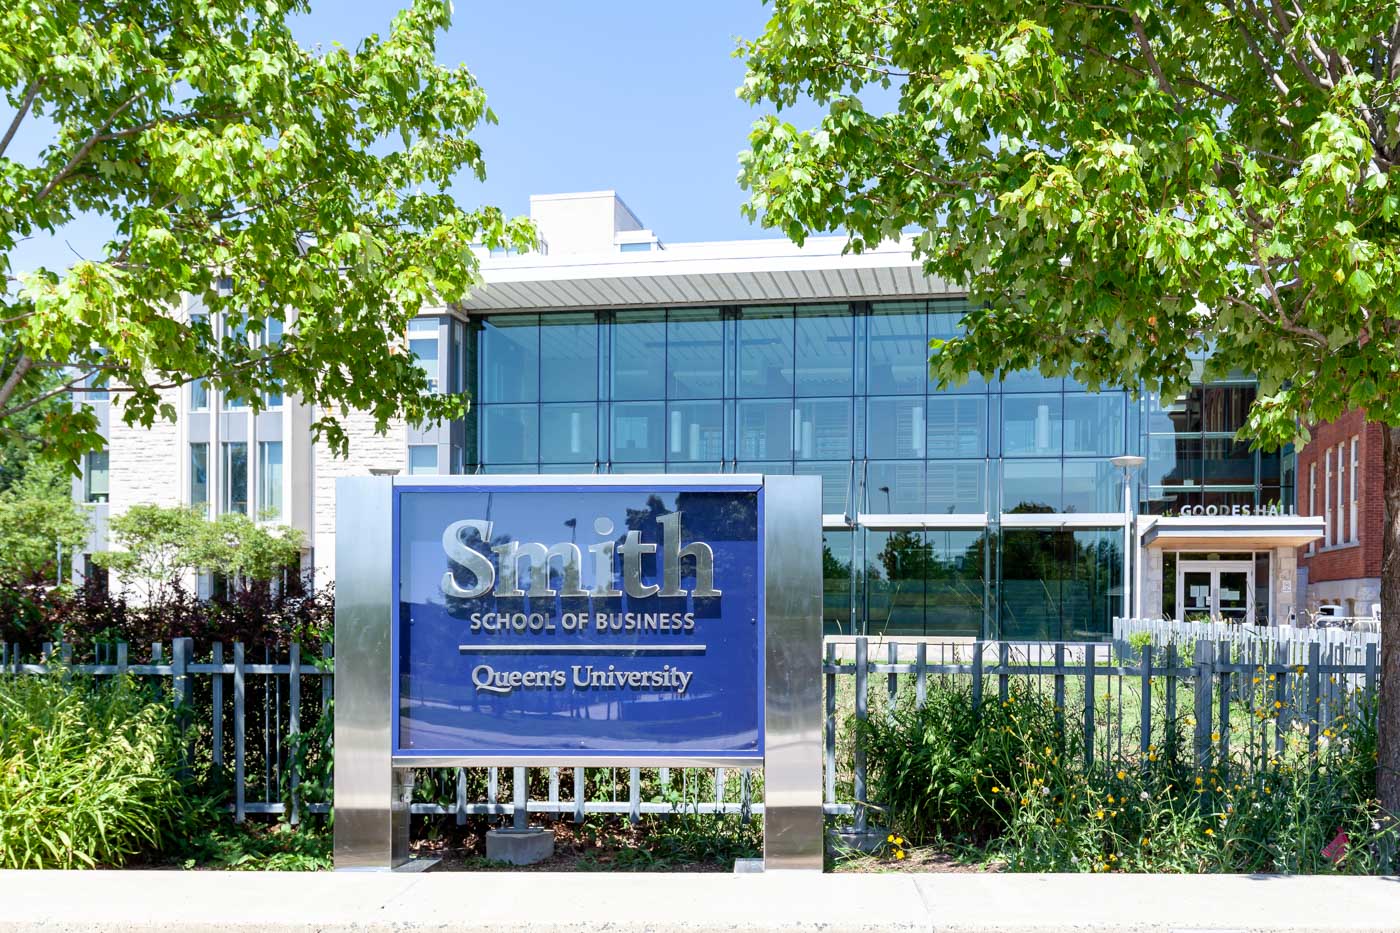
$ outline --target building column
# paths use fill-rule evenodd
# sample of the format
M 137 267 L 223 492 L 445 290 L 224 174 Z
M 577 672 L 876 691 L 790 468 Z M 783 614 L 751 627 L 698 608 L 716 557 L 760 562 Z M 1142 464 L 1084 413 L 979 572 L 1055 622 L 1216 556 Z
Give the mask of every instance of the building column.
M 1270 591 L 1272 595 L 1272 616 L 1269 621 L 1272 625 L 1287 624 L 1297 604 L 1297 553 L 1294 547 L 1280 547 L 1274 549 L 1270 564 L 1273 578 L 1270 582 Z M 1256 607 L 1257 614 L 1260 607 Z
M 1160 548 L 1142 548 L 1143 561 L 1141 606 L 1143 618 L 1160 619 L 1163 613 L 1163 590 L 1164 554 Z

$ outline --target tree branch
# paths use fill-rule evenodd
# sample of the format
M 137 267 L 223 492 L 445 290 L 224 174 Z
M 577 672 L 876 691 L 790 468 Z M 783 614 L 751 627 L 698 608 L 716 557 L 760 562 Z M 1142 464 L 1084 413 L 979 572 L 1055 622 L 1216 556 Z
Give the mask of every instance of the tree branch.
M 22 353 L 10 374 L 0 388 L 0 406 L 4 406 L 15 391 L 33 365 L 32 357 Z
M 8 129 L 0 143 L 0 156 L 3 156 L 29 111 L 41 88 L 43 82 L 43 78 L 35 78 L 28 87 L 24 97 Z
M 138 91 L 105 118 L 102 124 L 93 135 L 89 137 L 54 178 L 49 181 L 33 200 L 36 204 L 46 198 L 58 185 L 62 183 L 93 147 L 102 141 L 102 136 L 117 118 L 144 95 L 145 91 Z M 4 400 L 0 399 L 0 405 Z

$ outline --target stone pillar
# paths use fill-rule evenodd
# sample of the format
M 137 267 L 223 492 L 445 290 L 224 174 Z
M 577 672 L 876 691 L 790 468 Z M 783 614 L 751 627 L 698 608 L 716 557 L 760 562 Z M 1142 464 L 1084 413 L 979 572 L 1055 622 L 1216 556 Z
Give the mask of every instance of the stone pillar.
M 1159 619 L 1163 616 L 1164 554 L 1160 548 L 1146 548 L 1141 551 L 1143 558 L 1142 591 L 1141 605 L 1143 618 Z
M 1272 597 L 1272 617 L 1268 620 L 1272 625 L 1287 624 L 1297 604 L 1297 550 L 1292 547 L 1280 547 L 1274 549 L 1272 553 L 1270 590 Z M 1264 621 L 1258 617 L 1261 611 L 1267 611 L 1267 607 L 1256 607 L 1256 621 Z

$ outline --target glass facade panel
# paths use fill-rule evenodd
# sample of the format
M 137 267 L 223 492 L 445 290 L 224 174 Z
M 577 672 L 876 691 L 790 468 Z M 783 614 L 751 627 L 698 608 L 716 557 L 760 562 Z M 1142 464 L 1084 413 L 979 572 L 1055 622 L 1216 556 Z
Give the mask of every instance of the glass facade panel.
M 867 392 L 872 395 L 888 395 L 925 394 L 928 387 L 928 344 L 926 302 L 898 302 L 875 304 L 869 321 L 866 352 Z
M 617 312 L 611 328 L 611 390 L 613 399 L 664 399 L 666 390 L 666 348 L 667 326 L 664 312 L 656 311 L 639 312 Z
M 556 465 L 575 462 L 589 462 L 590 471 L 598 452 L 597 407 L 596 403 L 561 403 L 541 405 L 540 460 L 542 464 Z
M 856 529 L 827 532 L 825 619 L 829 631 L 1102 636 L 1117 592 L 1109 561 L 1120 546 L 1121 530 L 1004 529 L 1002 513 L 1113 514 L 1122 510 L 1121 475 L 1107 460 L 1121 453 L 1142 453 L 1149 462 L 1136 475 L 1142 510 L 1158 514 L 1289 500 L 1293 453 L 1254 453 L 1233 438 L 1255 390 L 1243 381 L 1194 387 L 1178 398 L 1130 400 L 1122 390 L 1090 394 L 1072 379 L 1022 372 L 940 390 L 928 380 L 928 339 L 957 336 L 967 302 L 948 300 L 797 306 L 651 309 L 494 316 L 472 321 L 451 376 L 475 396 L 459 461 L 454 438 L 451 463 L 469 473 L 603 472 L 796 473 L 822 477 L 822 513 L 856 518 Z M 984 516 L 989 527 L 949 532 L 859 528 L 858 514 L 926 514 Z
M 106 503 L 109 497 L 109 452 L 105 450 L 88 452 L 85 456 L 84 471 L 85 500 L 90 503 Z
M 599 342 L 599 326 L 593 314 L 559 314 L 542 316 L 540 330 L 540 399 L 545 402 L 558 401 L 593 400 L 598 396 L 597 381 Z
M 408 450 L 408 475 L 435 475 L 438 471 L 438 450 L 436 445 L 409 445 Z
M 1008 395 L 1003 398 L 1003 454 L 1008 457 L 1057 455 L 1061 452 L 1063 435 L 1062 396 L 1055 394 L 1035 394 L 1031 395 Z
M 845 306 L 812 308 L 798 308 L 795 325 L 796 355 L 796 396 L 850 396 L 853 390 L 854 366 L 854 319 Z
M 667 397 L 674 399 L 716 399 L 724 397 L 724 325 L 717 309 L 671 311 L 667 320 L 666 370 Z
M 744 310 L 739 321 L 738 356 L 738 394 L 740 398 L 790 397 L 794 394 L 794 322 L 791 310 L 781 309 L 754 308 Z
M 665 404 L 661 402 L 631 402 L 612 405 L 611 432 L 611 455 L 613 461 L 628 462 L 663 462 L 665 455 Z
M 483 320 L 479 338 L 479 374 L 478 398 L 482 403 L 503 402 L 534 402 L 539 398 L 539 329 L 536 315 L 504 315 Z
M 480 410 L 481 438 L 481 455 L 484 462 L 532 462 L 538 460 L 539 410 L 536 405 L 483 405 Z

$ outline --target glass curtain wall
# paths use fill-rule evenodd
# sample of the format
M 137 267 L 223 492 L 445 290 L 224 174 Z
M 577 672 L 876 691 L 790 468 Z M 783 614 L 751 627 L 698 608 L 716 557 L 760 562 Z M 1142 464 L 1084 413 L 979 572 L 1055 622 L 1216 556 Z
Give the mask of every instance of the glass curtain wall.
M 1180 407 L 1133 401 L 1122 390 L 1091 394 L 1074 380 L 1026 372 L 939 389 L 928 377 L 928 340 L 956 336 L 968 305 L 959 299 L 889 302 L 494 315 L 474 320 L 474 401 L 468 423 L 468 472 L 519 473 L 765 472 L 820 475 L 828 526 L 847 519 L 851 527 L 824 531 L 825 619 L 830 632 L 1085 638 L 1106 632 L 1120 596 L 1122 478 L 1108 458 L 1144 451 L 1143 508 L 1156 507 L 1168 493 L 1279 499 L 1290 482 L 1291 457 L 1253 454 L 1232 439 L 1255 390 L 1246 382 L 1198 387 Z M 1050 517 L 1044 527 L 1001 528 L 1001 513 L 1104 516 L 1103 527 L 1062 528 Z M 883 516 L 880 530 L 865 527 L 860 515 Z M 926 531 L 930 515 L 949 527 Z

